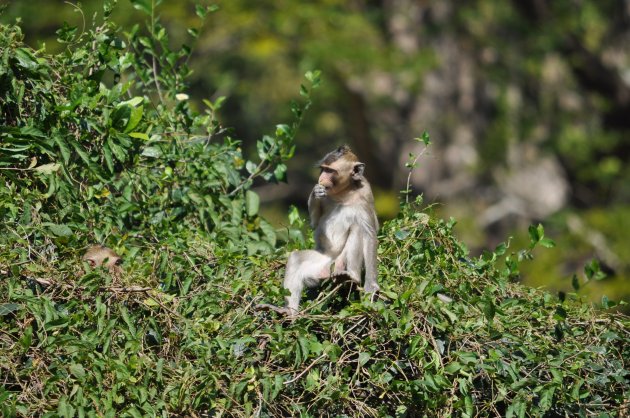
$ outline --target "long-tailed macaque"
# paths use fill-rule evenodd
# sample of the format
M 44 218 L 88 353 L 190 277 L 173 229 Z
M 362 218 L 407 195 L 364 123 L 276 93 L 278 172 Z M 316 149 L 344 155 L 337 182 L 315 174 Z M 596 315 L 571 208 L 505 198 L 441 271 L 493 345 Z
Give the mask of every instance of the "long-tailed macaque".
M 314 250 L 295 251 L 289 255 L 283 286 L 291 292 L 286 298 L 286 314 L 295 315 L 298 311 L 303 287 L 316 287 L 321 280 L 331 277 L 346 277 L 360 285 L 362 268 L 365 269 L 364 291 L 372 293 L 378 291 L 377 276 L 377 238 L 378 222 L 374 207 L 374 200 L 370 185 L 363 175 L 365 166 L 347 146 L 342 146 L 327 154 L 319 163 L 321 171 L 317 185 L 313 188 L 308 201 L 310 219 L 316 246 Z
M 119 274 L 122 272 L 121 265 L 123 260 L 117 253 L 108 247 L 100 245 L 96 245 L 89 247 L 83 257 L 83 260 L 88 262 L 92 268 L 103 266 L 112 274 Z

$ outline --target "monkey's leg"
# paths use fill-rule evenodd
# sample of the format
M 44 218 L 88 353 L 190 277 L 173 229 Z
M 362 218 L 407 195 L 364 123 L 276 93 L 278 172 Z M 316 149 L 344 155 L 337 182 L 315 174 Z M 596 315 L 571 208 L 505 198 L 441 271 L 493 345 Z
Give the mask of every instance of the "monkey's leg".
M 346 276 L 355 283 L 360 284 L 361 270 L 363 263 L 363 249 L 361 231 L 359 227 L 352 227 L 347 238 L 345 245 L 341 253 L 335 261 L 335 269 L 332 275 L 335 277 Z
M 286 305 L 289 315 L 294 315 L 298 312 L 302 292 L 305 287 L 314 287 L 323 279 L 329 277 L 329 267 L 332 261 L 330 257 L 314 250 L 305 250 L 301 251 L 295 251 L 290 254 L 287 264 L 283 286 L 290 291 L 290 295 L 286 297 Z
M 369 236 L 364 239 L 362 251 L 363 251 L 365 267 L 365 277 L 364 290 L 369 293 L 373 293 L 380 290 L 377 280 L 378 273 L 377 266 L 377 254 L 378 242 L 375 236 Z

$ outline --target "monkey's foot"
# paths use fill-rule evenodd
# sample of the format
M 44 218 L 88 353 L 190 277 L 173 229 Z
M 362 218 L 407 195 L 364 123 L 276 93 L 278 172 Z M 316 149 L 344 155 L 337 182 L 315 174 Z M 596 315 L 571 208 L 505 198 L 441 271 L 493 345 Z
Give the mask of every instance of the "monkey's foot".
M 268 311 L 270 310 L 285 316 L 292 317 L 296 315 L 298 311 L 294 309 L 286 307 L 279 307 L 274 305 L 268 304 L 257 304 L 255 307 L 256 310 Z
M 376 282 L 372 283 L 373 282 L 366 282 L 364 286 L 364 288 L 365 292 L 370 293 L 374 293 L 379 291 L 381 289 L 380 288 Z
M 346 270 L 341 270 L 337 271 L 334 271 L 331 275 L 331 276 L 334 280 L 339 282 L 350 281 L 357 284 L 360 284 L 360 278 L 351 272 Z

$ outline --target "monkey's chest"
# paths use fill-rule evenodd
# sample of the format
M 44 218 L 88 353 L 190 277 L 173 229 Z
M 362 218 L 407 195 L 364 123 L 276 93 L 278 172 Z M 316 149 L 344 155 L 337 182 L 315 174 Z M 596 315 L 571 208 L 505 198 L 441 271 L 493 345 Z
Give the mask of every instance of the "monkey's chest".
M 357 222 L 355 214 L 350 208 L 344 207 L 339 207 L 334 210 L 324 215 L 320 220 L 318 227 L 315 232 L 315 238 L 318 250 L 326 253 L 333 257 L 338 256 L 344 248 L 351 228 Z

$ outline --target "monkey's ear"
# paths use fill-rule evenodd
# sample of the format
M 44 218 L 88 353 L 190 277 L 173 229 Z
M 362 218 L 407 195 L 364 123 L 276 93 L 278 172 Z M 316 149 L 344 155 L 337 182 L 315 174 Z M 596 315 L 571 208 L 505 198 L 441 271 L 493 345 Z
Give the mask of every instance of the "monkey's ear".
M 352 179 L 355 180 L 361 180 L 363 177 L 364 170 L 365 166 L 365 164 L 360 162 L 358 162 L 354 164 L 352 172 Z

